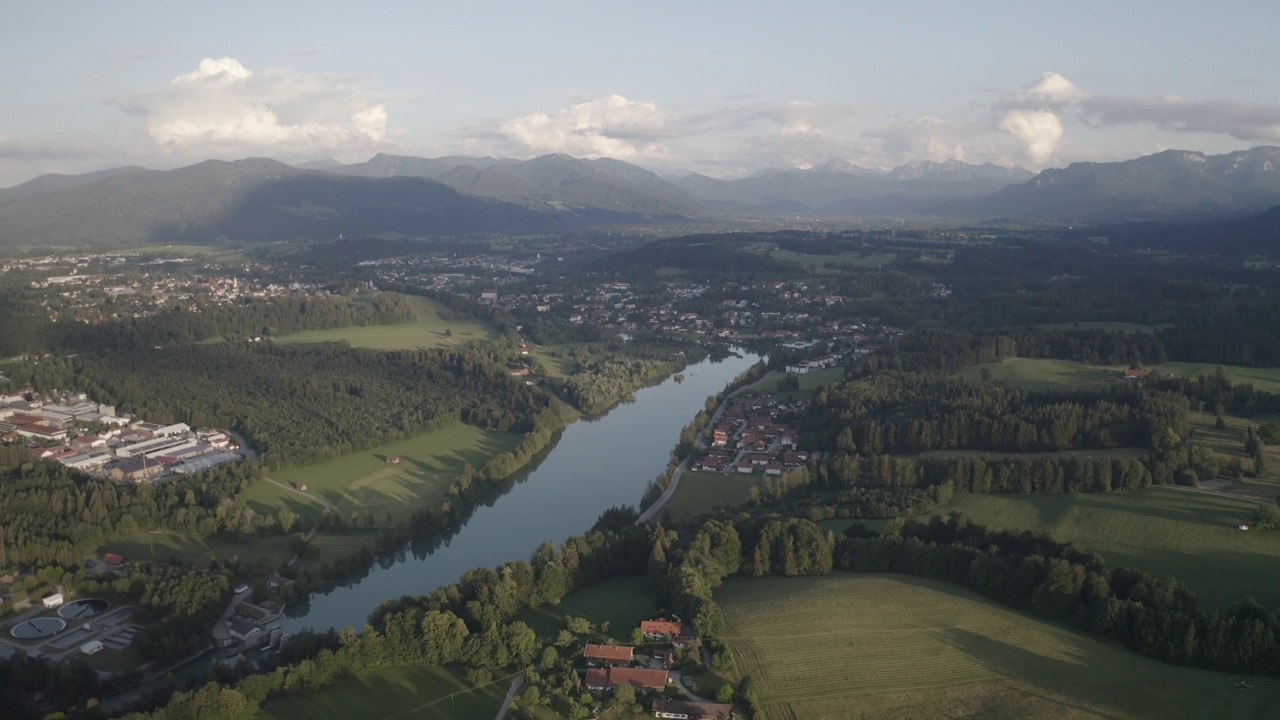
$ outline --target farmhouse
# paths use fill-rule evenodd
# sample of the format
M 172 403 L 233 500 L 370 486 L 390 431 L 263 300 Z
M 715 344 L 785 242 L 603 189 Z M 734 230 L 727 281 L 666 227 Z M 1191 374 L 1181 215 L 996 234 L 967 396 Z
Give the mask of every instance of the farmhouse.
M 589 665 L 612 665 L 625 664 L 631 662 L 633 658 L 634 648 L 630 646 L 624 646 L 597 644 L 585 644 L 583 655 Z
M 655 620 L 645 620 L 640 623 L 640 628 L 646 637 L 663 637 L 680 635 L 682 632 L 682 623 L 674 621 L 669 621 L 663 618 Z
M 654 700 L 651 707 L 655 717 L 677 720 L 723 720 L 733 716 L 732 706 L 727 704 L 695 702 L 664 698 L 659 698 Z
M 629 683 L 642 689 L 661 690 L 666 687 L 668 680 L 668 674 L 666 670 L 631 668 L 619 667 L 597 668 L 588 669 L 585 678 L 585 685 L 588 690 L 597 691 L 603 690 Z
M 121 567 L 127 564 L 128 560 L 124 556 L 114 553 L 105 553 L 103 556 L 103 561 L 108 565 L 115 567 Z

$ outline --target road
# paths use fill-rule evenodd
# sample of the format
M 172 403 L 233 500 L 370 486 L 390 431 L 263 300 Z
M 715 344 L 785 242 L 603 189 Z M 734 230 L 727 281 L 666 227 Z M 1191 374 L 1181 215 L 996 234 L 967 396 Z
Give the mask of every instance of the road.
M 1250 498 L 1238 495 L 1186 486 L 1170 485 L 1157 486 L 1158 487 L 1210 495 L 1233 499 L 1264 506 L 1269 506 L 1273 504 L 1272 502 Z
M 512 683 L 496 716 L 495 720 L 504 720 L 508 711 L 510 705 L 523 683 L 524 676 L 519 674 Z
M 736 390 L 725 398 L 716 409 L 706 426 L 696 437 L 695 442 L 699 450 L 705 448 L 704 436 L 708 429 L 714 428 L 734 397 L 745 390 L 754 389 L 769 380 L 777 371 L 769 371 L 755 382 Z M 663 493 L 654 503 L 641 514 L 637 521 L 638 524 L 646 523 L 654 517 L 669 500 L 676 490 L 688 462 L 687 457 L 673 472 L 671 479 Z

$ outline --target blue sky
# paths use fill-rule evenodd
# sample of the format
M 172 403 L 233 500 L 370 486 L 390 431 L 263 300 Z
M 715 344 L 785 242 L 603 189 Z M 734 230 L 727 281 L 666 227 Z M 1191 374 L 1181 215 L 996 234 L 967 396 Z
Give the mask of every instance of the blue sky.
M 290 161 L 331 157 L 354 162 L 379 152 L 419 155 L 476 154 L 529 157 L 551 152 L 618 157 L 663 172 L 697 171 L 727 177 L 776 166 L 808 167 L 835 158 L 887 168 L 908 161 L 957 159 L 1038 168 L 1085 160 L 1119 160 L 1174 147 L 1217 153 L 1280 141 L 1280 45 L 1273 40 L 1280 14 L 1276 3 L 1240 2 L 1180 7 L 1155 2 L 756 2 L 752 1 L 616 2 L 556 1 L 439 3 L 227 2 L 216 4 L 73 1 L 9 6 L 0 37 L 0 187 L 46 172 L 78 172 L 125 164 L 171 167 L 213 157 L 271 156 Z

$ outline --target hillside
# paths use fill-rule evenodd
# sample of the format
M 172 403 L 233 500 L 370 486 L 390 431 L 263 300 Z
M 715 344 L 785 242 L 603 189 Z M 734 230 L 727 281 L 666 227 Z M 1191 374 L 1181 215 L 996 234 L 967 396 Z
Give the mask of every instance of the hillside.
M 208 161 L 170 171 L 141 170 L 109 174 L 77 182 L 58 181 L 48 191 L 0 195 L 0 245 L 115 246 L 167 242 L 208 242 L 220 238 L 252 243 L 295 238 L 388 233 L 410 236 L 483 232 L 525 233 L 547 231 L 585 218 L 556 216 L 482 198 L 468 197 L 433 180 L 411 177 L 378 178 L 348 177 L 325 172 L 302 170 L 269 159 L 257 158 L 232 162 Z
M 692 175 L 674 180 L 675 184 L 700 199 L 739 209 L 833 215 L 871 213 L 926 212 L 939 201 L 984 196 L 1032 176 L 1028 171 L 1000 167 L 991 164 L 973 165 L 956 161 L 912 163 L 887 171 L 863 168 L 840 161 L 832 161 L 808 170 L 773 170 L 734 180 L 719 180 L 700 175 Z
M 1211 157 L 1197 152 L 1171 150 L 1123 162 L 1105 163 L 1076 163 L 1064 168 L 1046 170 L 1027 182 L 1002 189 L 987 199 L 950 207 L 976 216 L 1029 218 L 1067 222 L 1108 222 L 1142 220 L 1204 220 L 1237 217 L 1259 212 L 1280 202 L 1280 147 L 1261 147 Z

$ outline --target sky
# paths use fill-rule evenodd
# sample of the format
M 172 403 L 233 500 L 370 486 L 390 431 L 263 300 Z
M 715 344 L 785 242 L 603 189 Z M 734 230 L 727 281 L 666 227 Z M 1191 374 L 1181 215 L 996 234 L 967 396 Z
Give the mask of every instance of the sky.
M 1152 1 L 990 2 L 680 0 L 495 0 L 337 3 L 330 0 L 197 3 L 55 0 L 7 6 L 0 39 L 0 188 L 49 172 L 78 173 L 125 165 L 170 168 L 205 160 L 267 156 L 290 162 L 329 158 L 358 163 L 379 152 L 428 157 L 456 154 L 527 158 L 552 153 L 617 158 L 663 173 L 736 177 L 770 167 L 808 168 L 835 159 L 873 168 L 923 160 L 988 162 L 1037 170 L 1082 161 L 1117 161 L 1172 148 L 1220 153 L 1280 142 L 1280 2 L 1161 3 Z

